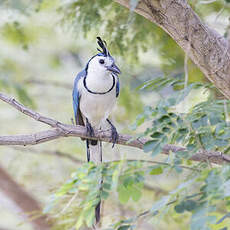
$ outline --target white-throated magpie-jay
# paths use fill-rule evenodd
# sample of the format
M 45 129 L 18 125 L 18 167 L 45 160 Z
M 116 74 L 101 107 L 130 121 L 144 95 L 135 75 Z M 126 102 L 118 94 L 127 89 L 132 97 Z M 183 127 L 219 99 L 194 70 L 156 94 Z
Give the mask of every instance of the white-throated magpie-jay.
M 76 124 L 86 126 L 88 134 L 92 136 L 94 135 L 94 129 L 102 129 L 107 124 L 111 125 L 113 146 L 116 142 L 118 138 L 118 134 L 115 128 L 108 118 L 116 102 L 116 100 L 119 94 L 119 83 L 118 74 L 121 73 L 119 69 L 115 64 L 115 60 L 110 54 L 104 41 L 99 37 L 97 36 L 98 44 L 102 50 L 98 49 L 99 53 L 93 56 L 88 62 L 84 70 L 79 73 L 75 79 L 73 91 L 73 105 Z M 86 139 L 87 155 L 87 160 L 99 163 L 102 161 L 102 146 L 100 141 Z M 96 222 L 99 222 L 100 216 L 100 201 L 96 208 Z

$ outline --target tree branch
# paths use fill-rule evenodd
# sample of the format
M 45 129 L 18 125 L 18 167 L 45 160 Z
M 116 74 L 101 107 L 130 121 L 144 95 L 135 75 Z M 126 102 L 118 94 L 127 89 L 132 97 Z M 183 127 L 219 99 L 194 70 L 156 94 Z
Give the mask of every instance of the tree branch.
M 51 81 L 47 80 L 45 81 L 39 80 L 35 78 L 28 78 L 30 79 L 26 79 L 23 83 L 28 84 L 32 84 L 46 86 L 51 86 L 58 87 L 66 89 L 71 89 L 72 91 L 72 84 L 68 83 L 66 83 L 55 81 Z
M 24 147 L 11 146 L 13 150 L 14 149 L 18 151 L 21 151 L 26 152 L 30 154 L 34 154 L 36 155 L 40 154 L 54 156 L 67 159 L 74 163 L 79 164 L 85 163 L 84 162 L 84 161 L 68 153 L 62 152 L 58 150 L 53 151 L 49 150 L 38 150 L 34 148 L 28 148 L 30 147 L 22 148 Z
M 23 215 L 27 220 L 27 221 L 31 223 L 35 230 L 47 230 L 51 229 L 51 225 L 48 224 L 47 220 L 47 216 L 43 215 L 42 214 L 42 210 L 40 206 L 36 200 L 28 193 L 15 182 L 5 171 L 5 170 L 0 167 L 0 191 L 9 199 L 10 199 L 17 208 L 17 209 L 21 211 Z M 36 218 L 33 217 L 36 213 L 38 217 Z
M 228 41 L 222 36 L 202 22 L 198 16 L 189 5 L 186 0 L 141 0 L 135 10 L 135 12 L 143 16 L 159 26 L 167 32 L 185 52 L 189 46 L 191 47 L 188 55 L 192 60 L 200 69 L 205 75 L 223 94 L 226 98 L 230 99 L 230 46 Z M 113 0 L 116 2 L 130 9 L 130 0 Z
M 35 112 L 28 108 L 23 105 L 17 101 L 12 97 L 10 97 L 2 93 L 0 93 L 0 99 L 5 102 L 12 106 L 16 109 L 28 116 L 29 116 L 34 119 L 40 122 L 42 122 L 52 127 L 58 127 L 58 121 L 55 120 L 41 115 L 39 113 Z
M 24 146 L 29 145 L 34 145 L 53 140 L 63 137 L 78 137 L 96 140 L 100 140 L 106 142 L 112 143 L 111 134 L 111 130 L 95 130 L 95 135 L 96 136 L 92 137 L 88 135 L 85 127 L 81 126 L 77 126 L 65 124 L 51 118 L 42 115 L 27 108 L 23 105 L 18 102 L 13 98 L 9 97 L 1 92 L 0 95 L 0 99 L 4 101 L 26 115 L 38 121 L 46 124 L 54 128 L 52 129 L 31 134 L 23 135 L 4 136 L 0 136 L 0 145 L 20 145 Z M 199 161 L 209 161 L 216 164 L 229 163 L 230 161 L 230 156 L 219 152 L 209 152 L 201 150 L 191 157 L 190 160 Z M 143 149 L 144 144 L 149 140 L 145 138 L 138 138 L 134 139 L 134 137 L 129 135 L 123 134 L 119 134 L 117 144 Z M 163 148 L 162 153 L 167 155 L 171 152 L 177 153 L 181 151 L 188 151 L 184 147 L 166 144 Z
M 82 160 L 71 155 L 71 154 L 59 151 L 58 150 L 54 151 L 46 150 L 42 150 L 40 151 L 34 148 L 30 148 L 16 147 L 11 146 L 13 149 L 25 152 L 29 152 L 31 154 L 42 154 L 54 156 L 58 157 L 65 158 L 73 162 L 73 163 L 80 164 L 84 163 L 85 161 Z M 147 160 L 139 159 L 133 159 L 127 158 L 126 161 L 129 162 L 141 162 L 147 164 L 159 164 L 161 165 L 174 167 L 174 165 L 169 163 L 158 161 L 146 159 Z M 180 167 L 186 169 L 195 171 L 200 172 L 200 170 L 196 168 L 186 166 L 182 165 L 177 165 Z M 106 161 L 103 163 L 108 164 L 116 162 L 121 162 L 121 160 L 119 159 L 117 160 Z

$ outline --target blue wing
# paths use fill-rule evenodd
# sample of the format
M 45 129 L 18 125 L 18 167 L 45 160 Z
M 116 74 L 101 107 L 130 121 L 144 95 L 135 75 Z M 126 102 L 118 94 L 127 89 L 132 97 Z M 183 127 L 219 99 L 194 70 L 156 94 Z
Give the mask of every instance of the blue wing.
M 73 99 L 73 103 L 74 115 L 75 121 L 77 125 L 84 125 L 83 121 L 79 107 L 80 96 L 78 87 L 78 83 L 80 79 L 86 76 L 86 71 L 84 70 L 80 72 L 76 77 L 74 82 L 74 86 L 72 94 Z
M 117 79 L 116 90 L 116 97 L 120 96 L 119 95 L 120 87 L 119 81 L 119 77 L 117 75 Z

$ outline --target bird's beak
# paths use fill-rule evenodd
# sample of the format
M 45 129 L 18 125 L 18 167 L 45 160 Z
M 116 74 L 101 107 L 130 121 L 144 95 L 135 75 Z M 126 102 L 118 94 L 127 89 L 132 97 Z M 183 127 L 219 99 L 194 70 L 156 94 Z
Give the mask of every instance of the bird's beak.
M 112 65 L 107 67 L 107 70 L 111 71 L 113 73 L 117 74 L 121 74 L 121 72 L 119 68 L 117 68 L 119 67 L 114 64 L 112 64 Z

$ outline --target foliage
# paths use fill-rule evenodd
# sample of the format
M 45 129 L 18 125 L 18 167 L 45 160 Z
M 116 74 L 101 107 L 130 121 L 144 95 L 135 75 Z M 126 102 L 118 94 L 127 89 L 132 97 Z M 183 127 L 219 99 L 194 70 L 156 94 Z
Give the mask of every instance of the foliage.
M 131 162 L 119 162 L 104 163 L 98 166 L 97 166 L 91 162 L 85 164 L 72 174 L 71 179 L 65 184 L 53 195 L 49 204 L 44 211 L 49 212 L 56 207 L 55 204 L 62 199 L 67 196 L 69 197 L 69 201 L 61 213 L 64 216 L 73 202 L 76 204 L 76 200 L 72 199 L 77 195 L 79 200 L 77 209 L 79 209 L 80 213 L 77 220 L 65 227 L 67 229 L 74 227 L 78 230 L 83 224 L 89 227 L 93 227 L 95 216 L 95 208 L 99 201 L 108 199 L 109 195 L 115 192 L 118 193 L 119 200 L 123 205 L 131 199 L 136 202 L 140 200 L 141 196 L 141 191 L 143 187 L 143 178 L 142 164 L 137 161 Z M 103 181 L 101 186 L 101 180 Z
M 229 102 L 222 100 L 213 100 L 213 97 L 209 97 L 206 101 L 197 104 L 191 107 L 188 113 L 177 113 L 174 107 L 183 100 L 189 92 L 193 93 L 192 89 L 198 87 L 204 87 L 199 84 L 191 84 L 186 88 L 176 93 L 167 99 L 161 100 L 155 108 L 147 107 L 144 113 L 138 117 L 136 125 L 140 125 L 147 120 L 151 120 L 152 126 L 148 127 L 144 134 L 151 137 L 151 140 L 146 143 L 144 147 L 144 152 L 151 152 L 151 156 L 154 157 L 161 152 L 164 145 L 168 143 L 185 146 L 187 151 L 178 152 L 169 160 L 174 166 L 177 173 L 182 173 L 183 168 L 180 167 L 180 164 L 186 164 L 191 165 L 189 158 L 200 149 L 204 151 L 216 151 L 228 153 L 229 149 L 230 133 L 228 116 L 229 106 Z M 191 229 L 219 229 L 219 227 L 227 227 L 229 223 L 223 223 L 222 221 L 218 221 L 220 208 L 223 203 L 228 210 L 228 203 L 229 195 L 227 191 L 229 188 L 229 166 L 224 166 L 221 168 L 208 168 L 206 164 L 201 164 L 195 168 L 203 173 L 190 175 L 190 180 L 184 183 L 191 183 L 191 178 L 196 183 L 196 189 L 199 199 L 193 200 L 194 195 L 184 196 L 184 193 L 178 193 L 178 201 L 174 208 L 176 212 L 182 214 L 187 211 L 192 213 L 191 222 Z M 186 188 L 190 191 L 194 191 L 194 183 L 186 184 Z M 158 84 L 160 79 L 152 83 Z M 183 182 L 179 186 L 185 187 Z M 166 80 L 162 78 L 162 84 Z M 170 194 L 175 193 L 172 190 Z M 147 86 L 150 86 L 148 81 Z
M 165 100 L 160 101 L 158 105 L 154 108 L 146 108 L 145 113 L 138 118 L 137 123 L 139 125 L 147 119 L 152 119 L 152 127 L 150 127 L 146 130 L 145 135 L 150 135 L 153 139 L 145 144 L 145 150 L 153 149 L 153 154 L 158 154 L 162 150 L 160 146 L 163 146 L 165 143 L 178 144 L 185 146 L 191 151 L 191 154 L 195 152 L 199 149 L 205 149 L 207 150 L 227 152 L 226 146 L 228 146 L 230 135 L 228 116 L 225 112 L 225 105 L 227 110 L 229 107 L 229 103 L 223 100 L 214 100 L 211 98 L 192 107 L 188 113 L 180 114 L 175 113 L 175 109 L 173 107 L 180 103 L 192 89 L 195 86 L 201 86 L 192 84 L 190 86 L 180 91 L 173 96 Z
M 154 108 L 150 107 L 146 107 L 144 113 L 139 116 L 134 127 L 136 128 L 146 122 L 151 121 L 152 126 L 148 126 L 147 130 L 140 136 L 148 136 L 152 139 L 146 143 L 144 147 L 144 151 L 154 158 L 161 152 L 166 143 L 185 146 L 188 151 L 183 151 L 172 154 L 162 162 L 155 165 L 151 161 L 135 161 L 104 163 L 100 166 L 96 166 L 90 163 L 85 165 L 77 170 L 73 175 L 71 181 L 67 182 L 55 195 L 57 199 L 68 193 L 79 191 L 82 189 L 86 192 L 86 196 L 81 197 L 82 201 L 79 206 L 83 209 L 76 225 L 77 230 L 84 222 L 88 226 L 93 225 L 93 219 L 89 217 L 89 211 L 93 217 L 94 206 L 100 199 L 105 200 L 117 191 L 120 203 L 124 205 L 130 200 L 137 202 L 141 199 L 144 182 L 148 176 L 164 175 L 172 171 L 178 175 L 183 174 L 185 169 L 189 169 L 190 173 L 182 180 L 178 186 L 153 204 L 149 210 L 134 217 L 127 219 L 121 220 L 116 223 L 109 226 L 105 229 L 136 229 L 139 219 L 146 217 L 156 219 L 160 216 L 166 216 L 174 210 L 174 215 L 183 215 L 190 212 L 191 220 L 190 225 L 192 229 L 217 229 L 229 226 L 226 221 L 225 213 L 228 208 L 229 202 L 230 169 L 229 166 L 225 166 L 217 168 L 209 168 L 209 162 L 202 162 L 198 164 L 192 163 L 189 159 L 192 155 L 201 149 L 204 151 L 219 151 L 227 153 L 229 150 L 228 145 L 230 138 L 230 134 L 229 123 L 226 116 L 225 109 L 229 110 L 230 104 L 223 100 L 214 100 L 211 96 L 205 101 L 199 103 L 191 107 L 187 113 L 178 113 L 176 107 L 179 103 L 183 103 L 184 99 L 197 88 L 210 87 L 210 85 L 196 84 L 191 84 L 188 87 L 178 91 L 166 99 L 161 100 Z M 152 87 L 157 84 L 166 82 L 165 78 L 159 79 L 151 82 Z M 98 178 L 102 177 L 104 182 L 102 188 L 98 191 Z M 150 82 L 146 82 L 146 87 L 142 85 L 141 87 L 145 88 L 150 86 Z M 81 178 L 76 179 L 76 175 L 81 175 Z

